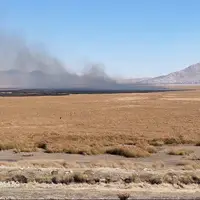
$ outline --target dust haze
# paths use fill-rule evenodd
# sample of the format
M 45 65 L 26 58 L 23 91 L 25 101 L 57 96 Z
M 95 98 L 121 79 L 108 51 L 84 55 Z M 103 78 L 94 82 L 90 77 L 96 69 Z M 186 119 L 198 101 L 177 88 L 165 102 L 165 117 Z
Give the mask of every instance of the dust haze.
M 102 64 L 95 63 L 89 64 L 85 66 L 82 75 L 80 75 L 67 71 L 63 64 L 60 60 L 53 56 L 42 48 L 37 47 L 37 48 L 27 43 L 27 41 L 22 37 L 11 34 L 0 33 L 0 87 L 3 88 L 81 88 L 104 89 L 125 89 L 131 87 L 124 84 L 120 84 L 116 82 L 116 80 L 110 78 L 105 72 L 104 68 Z

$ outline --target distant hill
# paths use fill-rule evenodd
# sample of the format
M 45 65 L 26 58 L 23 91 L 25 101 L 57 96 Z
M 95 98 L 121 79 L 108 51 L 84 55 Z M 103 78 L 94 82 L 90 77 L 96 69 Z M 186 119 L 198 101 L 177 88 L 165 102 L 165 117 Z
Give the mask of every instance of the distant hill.
M 192 65 L 182 70 L 171 73 L 167 75 L 157 77 L 145 80 L 140 81 L 137 83 L 150 84 L 200 84 L 200 63 L 199 63 Z

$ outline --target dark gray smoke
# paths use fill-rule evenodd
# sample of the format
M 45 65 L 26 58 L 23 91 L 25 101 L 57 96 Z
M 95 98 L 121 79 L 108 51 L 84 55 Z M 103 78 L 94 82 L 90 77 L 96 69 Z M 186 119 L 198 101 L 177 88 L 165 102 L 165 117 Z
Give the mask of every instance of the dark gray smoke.
M 47 52 L 42 49 L 35 48 L 27 44 L 23 38 L 11 35 L 11 34 L 0 33 L 0 87 L 9 87 L 32 88 L 66 88 L 79 87 L 98 88 L 113 87 L 117 83 L 108 76 L 103 69 L 100 64 L 91 64 L 86 67 L 86 69 L 82 75 L 73 74 L 68 72 L 63 65 L 61 61 L 52 56 Z
M 115 81 L 117 80 L 111 79 L 105 72 L 103 64 L 88 64 L 84 69 L 82 75 L 78 75 L 74 73 L 67 71 L 62 62 L 50 54 L 42 48 L 36 48 L 30 45 L 21 37 L 14 35 L 0 32 L 0 88 L 47 88 L 51 89 L 56 88 L 70 89 L 77 88 L 97 89 L 104 90 L 115 90 L 152 89 L 156 89 L 151 87 L 145 86 L 141 86 L 130 84 L 120 84 Z

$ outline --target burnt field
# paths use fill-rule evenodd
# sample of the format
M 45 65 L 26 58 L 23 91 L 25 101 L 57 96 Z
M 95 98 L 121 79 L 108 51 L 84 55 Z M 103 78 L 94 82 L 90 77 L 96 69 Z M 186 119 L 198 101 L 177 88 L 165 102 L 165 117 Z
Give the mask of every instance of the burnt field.
M 61 96 L 73 94 L 108 94 L 127 93 L 151 93 L 173 91 L 179 91 L 184 89 L 179 89 L 159 88 L 149 88 L 125 89 L 102 89 L 82 88 L 78 88 L 74 89 L 72 88 L 64 89 L 60 88 L 62 89 L 0 89 L 0 96 L 2 97 L 11 96 L 9 97 L 32 96 Z

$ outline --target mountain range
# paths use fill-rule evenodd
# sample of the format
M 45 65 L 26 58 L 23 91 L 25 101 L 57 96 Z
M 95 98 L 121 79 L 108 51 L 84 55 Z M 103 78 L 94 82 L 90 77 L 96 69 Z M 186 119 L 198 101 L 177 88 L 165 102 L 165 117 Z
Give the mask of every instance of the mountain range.
M 142 78 L 122 79 L 117 79 L 117 82 L 122 83 L 128 83 L 141 84 L 145 84 L 150 85 L 148 84 L 155 85 L 180 84 L 200 84 L 200 63 L 196 63 L 182 70 L 170 73 L 170 74 L 165 75 L 151 78 L 146 77 Z
M 183 69 L 184 70 L 177 71 L 166 75 L 160 76 L 153 78 L 146 79 L 141 81 L 139 81 L 139 83 L 146 84 L 200 84 L 200 63 L 196 63 L 188 67 Z

